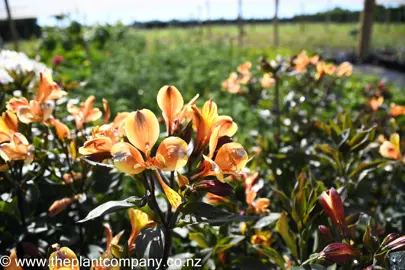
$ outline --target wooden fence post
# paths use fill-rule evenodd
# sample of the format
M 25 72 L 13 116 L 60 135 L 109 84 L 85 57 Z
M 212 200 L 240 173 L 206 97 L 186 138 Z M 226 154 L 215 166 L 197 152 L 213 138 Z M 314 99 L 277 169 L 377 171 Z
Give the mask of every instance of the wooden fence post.
M 372 27 L 374 16 L 375 0 L 364 0 L 364 7 L 360 19 L 360 30 L 358 38 L 358 43 L 356 53 L 357 57 L 361 60 L 365 60 L 368 58 L 370 50 L 370 44 L 372 33 Z

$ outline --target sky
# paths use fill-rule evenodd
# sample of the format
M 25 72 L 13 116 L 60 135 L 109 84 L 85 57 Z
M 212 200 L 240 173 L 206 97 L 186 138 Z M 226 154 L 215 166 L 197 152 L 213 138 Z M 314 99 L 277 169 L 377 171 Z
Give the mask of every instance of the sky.
M 126 24 L 136 21 L 141 21 L 160 20 L 165 21 L 175 19 L 181 20 L 196 19 L 205 19 L 209 18 L 214 19 L 222 18 L 231 19 L 236 18 L 238 13 L 238 0 L 118 0 L 8 0 L 10 5 L 13 18 L 37 17 L 39 25 L 55 25 L 56 21 L 53 15 L 69 13 L 71 18 L 86 24 L 98 24 L 113 23 L 120 21 Z M 279 17 L 291 17 L 298 14 L 309 14 L 327 10 L 335 7 L 339 7 L 352 10 L 361 10 L 363 5 L 363 0 L 280 0 L 279 11 Z M 242 0 L 242 14 L 244 18 L 271 18 L 274 14 L 274 0 Z M 377 0 L 377 4 L 382 4 L 390 6 L 396 6 L 399 4 L 405 4 L 405 0 Z M 6 19 L 6 13 L 4 0 L 0 0 L 0 20 Z M 206 7 L 209 2 L 209 9 Z

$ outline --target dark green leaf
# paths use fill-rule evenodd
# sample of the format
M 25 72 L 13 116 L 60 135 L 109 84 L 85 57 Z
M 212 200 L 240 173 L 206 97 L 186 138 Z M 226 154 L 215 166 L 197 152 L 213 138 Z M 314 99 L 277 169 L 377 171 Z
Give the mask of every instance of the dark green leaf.
M 94 209 L 88 213 L 88 215 L 84 219 L 77 221 L 79 224 L 106 214 L 133 207 L 141 207 L 145 205 L 147 201 L 147 196 L 141 198 L 134 196 L 133 196 L 121 201 L 110 201 L 99 206 Z

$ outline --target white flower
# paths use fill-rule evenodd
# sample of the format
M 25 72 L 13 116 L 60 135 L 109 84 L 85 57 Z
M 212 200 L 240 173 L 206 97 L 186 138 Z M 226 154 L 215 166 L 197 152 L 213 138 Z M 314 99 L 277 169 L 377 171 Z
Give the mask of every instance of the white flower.
M 53 71 L 45 66 L 47 65 L 44 64 L 29 58 L 25 53 L 8 50 L 0 50 L 0 84 L 7 84 L 13 82 L 13 80 L 7 71 L 13 71 L 17 73 L 17 74 L 21 74 L 33 71 L 37 76 L 41 72 L 49 72 Z

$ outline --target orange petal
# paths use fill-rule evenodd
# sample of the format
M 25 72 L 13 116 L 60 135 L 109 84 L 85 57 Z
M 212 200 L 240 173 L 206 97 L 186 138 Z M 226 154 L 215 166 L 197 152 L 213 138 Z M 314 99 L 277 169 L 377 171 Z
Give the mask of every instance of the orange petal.
M 181 110 L 184 104 L 183 98 L 181 94 L 177 88 L 173 86 L 168 86 L 166 85 L 159 90 L 157 97 L 157 101 L 158 105 L 163 112 L 163 116 L 165 120 L 169 136 L 172 134 L 172 130 L 173 124 L 175 117 Z
M 174 171 L 179 169 L 183 167 L 187 164 L 188 159 L 187 150 L 187 143 L 179 137 L 168 137 L 161 142 L 157 150 L 157 155 L 161 155 L 164 160 L 164 165 L 159 169 L 166 171 Z
M 339 77 L 345 76 L 349 76 L 351 75 L 353 70 L 353 66 L 348 62 L 343 62 L 337 67 L 336 71 L 336 75 Z
M 261 198 L 257 200 L 254 205 L 256 213 L 260 214 L 265 213 L 268 208 L 270 204 L 270 200 L 266 198 Z
M 16 114 L 11 111 L 5 111 L 7 112 L 3 112 L 2 116 L 0 119 L 0 123 L 2 123 L 10 130 L 16 132 L 18 131 L 18 119 Z M 0 124 L 0 129 L 4 128 L 3 127 L 2 124 Z
M 235 123 L 231 117 L 227 116 L 218 116 L 216 121 L 216 125 L 220 126 L 219 135 L 219 137 L 225 136 L 232 137 L 236 132 L 238 128 L 237 124 Z
M 215 162 L 219 167 L 223 173 L 227 174 L 238 173 L 245 167 L 248 161 L 248 155 L 241 144 L 232 142 L 223 145 L 218 151 L 217 156 L 216 154 Z
M 42 72 L 40 74 L 40 79 L 38 92 L 36 96 L 35 100 L 40 103 L 44 103 L 47 99 L 48 97 L 54 89 L 56 90 L 59 88 L 56 83 L 53 82 L 52 77 L 50 73 L 46 73 Z
M 188 178 L 177 172 L 177 176 L 178 176 L 177 178 L 178 184 L 180 188 L 184 186 L 189 184 L 189 182 Z
M 164 192 L 169 202 L 174 210 L 176 210 L 180 204 L 181 204 L 182 200 L 181 196 L 164 182 L 159 173 L 157 170 L 155 170 L 158 180 L 161 185 Z
M 18 112 L 19 107 L 24 106 L 28 106 L 29 104 L 28 100 L 25 98 L 11 98 L 9 102 L 7 104 L 7 110 L 9 110 L 16 113 Z
M 113 146 L 113 143 L 110 137 L 102 136 L 100 137 L 94 138 L 89 140 L 85 142 L 83 146 L 79 148 L 79 152 L 80 154 L 85 156 L 89 156 L 97 154 L 105 154 L 106 157 L 110 155 L 110 152 Z
M 103 123 L 105 124 L 108 123 L 109 119 L 111 115 L 111 114 L 108 102 L 107 100 L 103 98 L 102 101 L 103 101 L 104 115 L 104 119 Z
M 97 120 L 102 117 L 102 113 L 99 108 L 94 108 L 89 111 L 88 112 L 85 116 L 84 122 L 86 123 L 93 122 Z
M 384 99 L 381 95 L 380 97 L 376 98 L 378 97 L 372 97 L 372 98 L 369 102 L 369 104 L 373 111 L 377 111 L 382 104 L 383 104 L 384 100 Z
M 66 139 L 70 139 L 70 131 L 68 127 L 63 123 L 60 121 L 56 119 L 51 119 L 51 124 L 55 126 L 56 132 L 57 135 L 60 140 L 63 141 Z
M 130 113 L 125 120 L 125 132 L 128 139 L 132 144 L 140 150 L 145 153 L 153 147 L 157 140 L 159 136 L 159 124 L 157 119 L 155 115 L 150 110 L 146 109 L 142 109 L 135 112 Z
M 401 106 L 391 103 L 393 104 L 390 104 L 391 115 L 395 117 L 398 116 L 405 114 L 405 106 Z
M 114 145 L 111 150 L 111 154 L 113 157 L 114 164 L 117 169 L 121 171 L 130 175 L 140 174 L 145 168 L 144 160 L 140 152 L 134 147 L 130 143 L 121 142 Z

